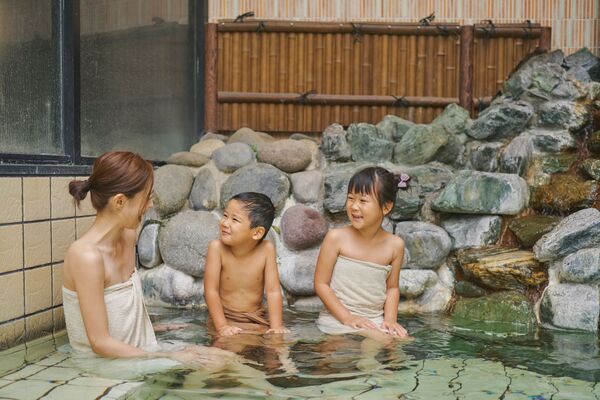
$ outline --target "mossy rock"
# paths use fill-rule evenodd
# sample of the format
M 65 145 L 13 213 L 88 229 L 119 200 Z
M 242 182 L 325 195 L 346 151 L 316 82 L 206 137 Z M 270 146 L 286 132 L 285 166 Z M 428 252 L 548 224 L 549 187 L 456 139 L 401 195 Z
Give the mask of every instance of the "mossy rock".
M 534 189 L 531 199 L 530 206 L 537 210 L 564 213 L 576 211 L 584 208 L 591 207 L 594 203 L 597 195 L 598 185 L 597 181 L 584 181 L 575 176 L 567 175 L 554 175 L 549 184 L 540 186 Z
M 561 218 L 556 216 L 533 215 L 529 216 L 521 217 L 516 218 L 509 223 L 509 228 L 515 235 L 523 246 L 527 247 L 531 247 L 545 234 L 549 232 L 560 222 Z

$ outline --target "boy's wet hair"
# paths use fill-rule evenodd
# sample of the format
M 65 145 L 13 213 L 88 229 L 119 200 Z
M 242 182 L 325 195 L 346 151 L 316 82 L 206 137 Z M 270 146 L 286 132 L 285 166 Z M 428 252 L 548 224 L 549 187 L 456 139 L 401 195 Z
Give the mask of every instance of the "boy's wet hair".
M 244 209 L 247 211 L 250 220 L 251 228 L 262 227 L 265 229 L 265 234 L 261 237 L 260 241 L 262 241 L 269 231 L 273 222 L 275 215 L 275 209 L 269 197 L 261 193 L 253 192 L 244 192 L 233 196 L 230 200 L 235 200 L 240 202 L 244 205 Z
M 404 190 L 408 189 L 409 176 L 405 174 L 394 174 L 386 169 L 381 167 L 368 167 L 354 174 L 350 180 L 348 187 L 348 194 L 353 193 L 357 193 L 373 195 L 377 200 L 381 208 L 387 203 L 394 203 L 399 188 Z

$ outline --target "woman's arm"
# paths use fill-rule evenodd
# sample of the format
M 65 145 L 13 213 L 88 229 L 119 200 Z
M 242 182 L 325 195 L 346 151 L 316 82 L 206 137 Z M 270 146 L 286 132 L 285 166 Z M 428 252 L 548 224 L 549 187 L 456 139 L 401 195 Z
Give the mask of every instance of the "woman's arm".
M 269 313 L 270 331 L 277 333 L 281 333 L 284 331 L 282 319 L 282 300 L 281 289 L 276 261 L 276 257 L 274 245 L 270 242 L 265 242 L 264 244 L 266 251 L 265 278 L 265 291 Z
M 148 352 L 120 341 L 110 336 L 108 328 L 108 321 L 104 296 L 104 264 L 101 254 L 93 250 L 83 251 L 71 250 L 66 258 L 66 262 L 78 266 L 69 270 L 77 293 L 82 317 L 87 336 L 93 351 L 100 356 L 120 358 L 147 356 Z

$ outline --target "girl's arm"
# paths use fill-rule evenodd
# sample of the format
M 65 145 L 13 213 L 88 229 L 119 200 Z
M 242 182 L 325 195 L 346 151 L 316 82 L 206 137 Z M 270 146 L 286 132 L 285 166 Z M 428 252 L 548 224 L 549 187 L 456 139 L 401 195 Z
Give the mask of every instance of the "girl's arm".
M 104 263 L 100 253 L 92 251 L 75 251 L 71 250 L 66 258 L 68 263 L 77 267 L 70 270 L 72 278 L 78 298 L 82 317 L 87 336 L 93 351 L 100 356 L 120 358 L 147 356 L 151 353 L 125 343 L 110 336 L 108 328 L 108 321 L 106 307 L 104 299 Z
M 384 306 L 384 322 L 382 325 L 383 328 L 388 330 L 392 335 L 407 336 L 406 330 L 397 323 L 398 306 L 400 297 L 399 288 L 399 284 L 400 272 L 404 257 L 404 244 L 402 238 L 395 237 L 394 240 L 397 244 L 398 249 L 392 262 L 392 270 L 386 281 L 386 298 Z
M 267 300 L 270 326 L 269 333 L 282 333 L 286 332 L 282 320 L 282 309 L 283 305 L 278 272 L 276 261 L 276 257 L 274 245 L 270 242 L 266 241 L 264 244 L 266 251 L 265 280 L 265 292 Z
M 214 240 L 209 244 L 206 260 L 204 276 L 204 297 L 211 317 L 216 330 L 220 332 L 221 329 L 227 326 L 227 321 L 224 315 L 222 303 L 220 297 L 219 291 L 221 270 L 220 243 L 218 240 Z

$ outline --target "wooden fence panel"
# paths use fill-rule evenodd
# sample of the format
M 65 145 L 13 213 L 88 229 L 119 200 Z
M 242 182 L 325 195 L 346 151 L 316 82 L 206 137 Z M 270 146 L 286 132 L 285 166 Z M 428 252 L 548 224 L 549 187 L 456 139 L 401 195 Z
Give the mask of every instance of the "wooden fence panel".
M 206 95 L 215 97 L 217 117 L 207 130 L 234 131 L 243 126 L 266 132 L 322 132 L 325 127 L 334 122 L 346 125 L 356 122 L 379 122 L 386 114 L 394 114 L 419 123 L 430 123 L 449 103 L 458 102 L 462 83 L 458 80 L 461 67 L 461 27 L 453 24 L 431 26 L 371 24 L 358 25 L 350 24 L 272 22 L 218 23 L 216 44 L 218 59 L 212 66 L 207 64 L 207 77 L 212 67 L 217 78 L 216 93 Z M 498 91 L 507 75 L 524 56 L 539 45 L 542 29 L 538 26 L 494 27 L 491 33 L 489 27 L 476 25 L 470 40 L 472 68 L 463 69 L 470 74 L 474 104 L 482 104 Z

